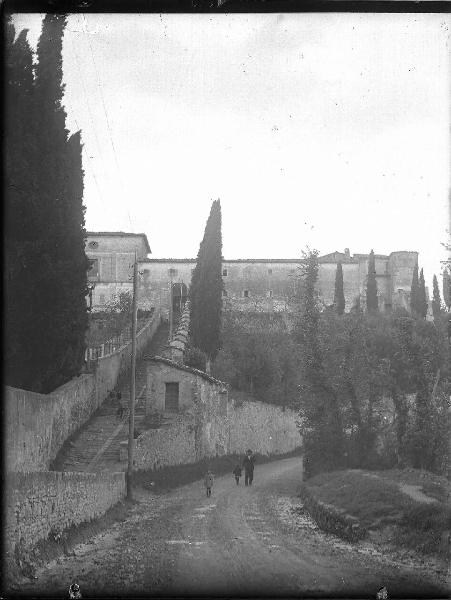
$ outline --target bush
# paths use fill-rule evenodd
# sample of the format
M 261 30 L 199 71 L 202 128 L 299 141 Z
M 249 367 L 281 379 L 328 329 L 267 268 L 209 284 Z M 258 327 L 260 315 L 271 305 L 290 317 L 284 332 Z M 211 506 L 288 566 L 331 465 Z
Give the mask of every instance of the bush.
M 442 505 L 438 503 L 434 504 L 425 504 L 414 506 L 405 512 L 401 525 L 421 531 L 435 531 L 442 532 L 451 529 L 451 508 Z

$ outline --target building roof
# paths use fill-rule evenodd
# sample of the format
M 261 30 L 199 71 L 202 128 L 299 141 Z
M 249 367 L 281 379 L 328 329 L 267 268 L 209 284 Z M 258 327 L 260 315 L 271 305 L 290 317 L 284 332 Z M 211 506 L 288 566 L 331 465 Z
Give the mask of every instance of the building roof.
M 253 258 L 247 259 L 231 259 L 229 260 L 222 258 L 222 263 L 294 263 L 299 264 L 303 262 L 303 259 L 296 258 L 290 259 L 276 259 L 272 258 L 260 259 Z M 139 262 L 160 263 L 196 263 L 198 259 L 192 258 L 147 258 L 142 260 Z
M 144 258 L 139 261 L 139 262 L 158 263 L 196 263 L 198 259 L 190 258 Z
M 87 237 L 140 237 L 144 239 L 145 244 L 147 253 L 151 253 L 151 249 L 150 249 L 148 240 L 146 234 L 142 233 L 132 233 L 119 231 L 113 232 L 92 232 L 87 232 Z
M 194 374 L 203 378 L 211 383 L 227 388 L 227 384 L 223 382 L 212 377 L 206 373 L 197 369 L 181 364 L 164 357 L 158 356 L 149 356 L 144 356 L 144 360 L 156 362 L 165 364 L 172 367 Z
M 368 253 L 355 253 L 353 256 L 357 258 L 367 258 L 371 255 Z M 389 255 L 379 254 L 374 254 L 374 257 L 380 259 L 388 259 L 389 257 Z

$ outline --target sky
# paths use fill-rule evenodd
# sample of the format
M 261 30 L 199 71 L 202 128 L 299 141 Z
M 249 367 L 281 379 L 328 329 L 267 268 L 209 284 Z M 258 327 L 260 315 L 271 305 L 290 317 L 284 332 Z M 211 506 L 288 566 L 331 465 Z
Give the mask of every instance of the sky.
M 153 257 L 196 257 L 212 201 L 220 197 L 222 210 L 223 254 L 225 258 L 298 258 L 305 247 L 316 248 L 323 254 L 347 248 L 356 253 L 416 250 L 429 287 L 434 273 L 439 274 L 449 227 L 450 153 L 450 16 L 445 14 L 412 14 L 305 13 L 299 14 L 110 15 L 80 14 L 69 16 L 63 44 L 63 68 L 68 129 L 82 132 L 85 185 L 86 224 L 89 231 L 123 231 L 147 233 Z M 29 28 L 29 40 L 35 48 L 43 15 L 16 15 L 16 29 Z

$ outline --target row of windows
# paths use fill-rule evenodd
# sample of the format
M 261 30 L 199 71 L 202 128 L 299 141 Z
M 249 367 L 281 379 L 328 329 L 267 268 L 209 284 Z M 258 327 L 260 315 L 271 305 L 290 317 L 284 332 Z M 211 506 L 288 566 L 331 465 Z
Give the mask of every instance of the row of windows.
M 242 295 L 243 298 L 249 298 L 251 295 L 249 290 L 243 290 Z M 266 297 L 271 298 L 273 297 L 273 292 L 272 290 L 268 290 L 266 293 Z M 226 290 L 223 290 L 223 296 L 227 298 L 228 294 Z
M 169 269 L 168 270 L 168 274 L 172 277 L 174 277 L 178 275 L 178 273 L 177 269 L 171 268 Z M 227 277 L 228 275 L 228 269 L 224 267 L 222 273 L 223 277 Z M 267 272 L 268 275 L 272 275 L 273 271 L 270 267 L 269 269 L 268 267 Z M 289 273 L 291 275 L 295 273 L 295 269 L 291 269 L 290 268 Z M 193 274 L 194 270 L 192 267 L 191 271 L 191 275 Z
M 88 277 L 92 279 L 93 278 L 98 278 L 100 273 L 99 272 L 99 259 L 90 259 L 90 269 L 88 272 Z M 170 277 L 173 278 L 178 276 L 178 270 L 174 268 L 169 268 L 167 272 Z M 224 268 L 221 274 L 225 277 L 229 276 L 228 275 L 228 269 Z M 143 272 L 146 276 L 150 276 L 150 272 L 148 269 L 144 269 Z M 273 275 L 273 270 L 268 268 L 267 273 L 269 275 Z M 295 273 L 295 269 L 290 269 L 289 272 L 291 275 Z M 191 276 L 193 273 L 195 268 L 191 268 Z

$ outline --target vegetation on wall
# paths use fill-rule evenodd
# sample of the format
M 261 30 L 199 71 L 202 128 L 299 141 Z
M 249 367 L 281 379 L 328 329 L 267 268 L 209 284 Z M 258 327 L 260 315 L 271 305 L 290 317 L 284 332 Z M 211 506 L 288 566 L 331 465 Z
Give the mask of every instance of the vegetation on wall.
M 45 15 L 37 48 L 37 63 L 33 64 L 33 55 L 24 30 L 15 38 L 15 30 L 10 20 L 6 26 L 6 84 L 5 89 L 6 121 L 5 203 L 6 223 L 5 233 L 6 369 L 6 384 L 46 394 L 78 374 L 83 364 L 87 323 L 86 303 L 88 262 L 84 252 L 85 235 L 83 197 L 83 177 L 80 132 L 70 135 L 65 126 L 66 113 L 62 104 L 64 88 L 62 81 L 62 46 L 66 17 L 62 15 Z
M 296 408 L 299 412 L 299 423 L 304 441 L 306 474 L 345 468 L 378 468 L 411 466 L 441 473 L 446 471 L 451 426 L 448 411 L 450 390 L 450 351 L 447 335 L 448 312 L 441 310 L 433 322 L 400 308 L 390 313 L 354 310 L 348 313 L 338 314 L 335 304 L 325 308 L 317 294 L 318 253 L 314 251 L 306 255 L 298 273 L 295 314 L 289 319 L 279 314 L 225 312 L 223 320 L 223 345 L 212 366 L 213 376 L 230 383 L 233 388 L 265 402 Z
M 219 200 L 214 200 L 212 204 L 202 241 L 199 248 L 196 265 L 192 276 L 190 288 L 190 334 L 192 346 L 201 350 L 212 360 L 216 357 L 221 345 L 221 320 L 223 284 L 222 277 L 222 245 L 221 222 L 221 208 Z

